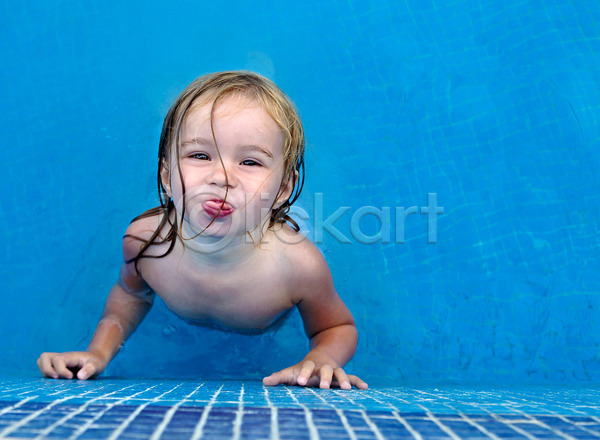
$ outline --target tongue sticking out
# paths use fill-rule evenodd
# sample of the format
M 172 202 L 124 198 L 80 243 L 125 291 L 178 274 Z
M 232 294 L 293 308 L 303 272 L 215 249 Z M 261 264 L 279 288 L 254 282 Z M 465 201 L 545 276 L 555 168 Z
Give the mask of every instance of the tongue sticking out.
M 228 203 L 221 200 L 216 200 L 209 200 L 203 203 L 203 207 L 205 211 L 209 216 L 213 217 L 222 218 L 227 216 L 231 214 L 235 209 Z

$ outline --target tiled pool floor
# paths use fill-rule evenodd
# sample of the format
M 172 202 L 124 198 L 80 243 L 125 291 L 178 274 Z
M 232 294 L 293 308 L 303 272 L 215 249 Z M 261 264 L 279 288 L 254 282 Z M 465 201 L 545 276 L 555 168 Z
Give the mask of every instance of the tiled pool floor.
M 322 390 L 296 387 L 263 387 L 259 381 L 219 381 L 125 380 L 107 378 L 91 381 L 78 381 L 8 378 L 0 383 L 0 438 L 115 439 L 268 439 L 324 439 L 451 438 L 600 439 L 600 387 L 538 387 L 508 388 L 375 386 L 365 391 Z

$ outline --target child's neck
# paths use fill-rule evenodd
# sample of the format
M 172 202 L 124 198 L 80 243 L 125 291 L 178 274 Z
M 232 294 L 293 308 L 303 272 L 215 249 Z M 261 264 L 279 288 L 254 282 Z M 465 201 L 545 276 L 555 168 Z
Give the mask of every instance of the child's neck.
M 196 236 L 187 230 L 185 221 L 183 225 L 182 235 L 184 238 L 183 243 L 186 255 L 196 264 L 200 265 L 226 269 L 240 264 L 252 258 L 262 248 L 260 244 L 261 240 L 261 235 L 260 231 L 247 232 L 243 237 L 237 236 L 218 238 L 200 235 Z M 262 231 L 266 231 L 265 227 Z

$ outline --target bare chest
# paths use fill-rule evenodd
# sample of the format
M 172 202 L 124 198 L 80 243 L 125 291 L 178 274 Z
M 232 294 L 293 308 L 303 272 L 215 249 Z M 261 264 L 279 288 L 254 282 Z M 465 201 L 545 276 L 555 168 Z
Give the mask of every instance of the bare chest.
M 173 312 L 189 322 L 201 325 L 215 324 L 241 330 L 262 329 L 268 326 L 285 311 L 294 305 L 290 298 L 289 289 L 275 260 L 268 258 L 260 258 L 253 262 L 215 270 L 211 270 L 192 264 L 180 255 L 174 253 L 159 259 L 145 259 L 141 266 L 143 278 Z

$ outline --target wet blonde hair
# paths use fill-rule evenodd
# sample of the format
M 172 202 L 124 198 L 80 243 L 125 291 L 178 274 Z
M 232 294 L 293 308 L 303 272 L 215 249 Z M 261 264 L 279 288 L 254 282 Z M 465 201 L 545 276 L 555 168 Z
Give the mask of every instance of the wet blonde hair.
M 226 71 L 205 75 L 195 80 L 178 96 L 165 117 L 160 137 L 158 156 L 158 189 L 160 205 L 145 212 L 131 221 L 134 222 L 141 218 L 162 214 L 161 223 L 148 241 L 138 237 L 133 237 L 143 242 L 138 255 L 127 262 L 135 262 L 136 268 L 140 258 L 160 258 L 169 254 L 174 247 L 185 211 L 185 199 L 179 223 L 171 220 L 172 214 L 176 212 L 175 205 L 163 184 L 161 176 L 161 167 L 170 164 L 172 157 L 176 158 L 183 195 L 185 197 L 185 189 L 179 161 L 180 135 L 186 115 L 198 105 L 206 104 L 212 101 L 210 116 L 211 128 L 215 144 L 213 124 L 214 113 L 218 103 L 229 97 L 242 97 L 262 106 L 279 127 L 284 135 L 283 156 L 283 177 L 279 192 L 274 200 L 277 200 L 288 182 L 293 182 L 293 188 L 289 197 L 278 206 L 272 206 L 268 228 L 272 228 L 276 223 L 288 222 L 298 231 L 298 224 L 288 215 L 291 205 L 299 198 L 304 182 L 304 161 L 305 139 L 302 125 L 295 106 L 286 94 L 274 83 L 265 77 L 249 71 Z M 157 256 L 143 255 L 152 244 L 162 244 L 170 241 L 170 245 L 165 254 Z M 169 228 L 164 239 L 158 239 L 160 232 L 169 223 Z M 227 173 L 224 167 L 226 179 Z

